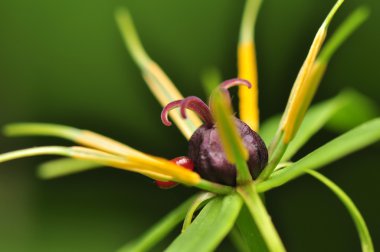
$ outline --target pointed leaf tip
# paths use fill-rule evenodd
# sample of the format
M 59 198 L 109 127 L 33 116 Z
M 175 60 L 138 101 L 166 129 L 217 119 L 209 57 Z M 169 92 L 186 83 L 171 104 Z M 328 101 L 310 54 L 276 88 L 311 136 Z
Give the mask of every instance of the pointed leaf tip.
M 327 16 L 316 35 L 306 58 L 297 77 L 292 89 L 285 112 L 284 113 L 281 124 L 281 129 L 284 133 L 284 137 L 283 140 L 285 144 L 289 143 L 294 137 L 313 98 L 326 69 L 327 65 L 316 61 L 317 58 L 327 35 L 327 29 L 332 19 L 343 2 L 343 0 L 338 0 Z

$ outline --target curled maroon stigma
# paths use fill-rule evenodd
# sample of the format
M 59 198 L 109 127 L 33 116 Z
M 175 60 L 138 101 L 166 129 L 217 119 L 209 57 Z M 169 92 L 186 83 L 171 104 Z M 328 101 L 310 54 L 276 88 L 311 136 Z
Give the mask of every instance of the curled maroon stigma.
M 195 96 L 191 96 L 181 100 L 170 102 L 163 110 L 161 114 L 162 122 L 169 127 L 171 123 L 168 119 L 168 114 L 172 109 L 180 107 L 181 117 L 186 118 L 186 108 L 194 111 L 202 120 L 205 123 L 195 131 L 189 141 L 189 146 L 188 155 L 194 164 L 195 170 L 202 178 L 219 183 L 232 186 L 236 185 L 236 168 L 233 164 L 229 163 L 225 155 L 210 109 L 202 100 Z M 251 174 L 254 179 L 261 173 L 268 161 L 268 151 L 261 137 L 246 124 L 237 118 L 234 118 L 235 124 L 238 131 L 249 154 L 247 163 Z M 243 85 L 251 89 L 251 85 L 248 81 L 240 79 L 231 79 L 220 84 L 219 87 L 226 95 L 227 99 L 231 100 L 228 89 L 235 86 Z
M 168 119 L 168 114 L 171 110 L 175 108 L 180 107 L 181 114 L 184 119 L 188 118 L 187 117 L 186 113 L 186 109 L 189 109 L 193 111 L 203 120 L 206 125 L 210 126 L 214 125 L 212 116 L 209 107 L 199 98 L 194 96 L 190 96 L 181 100 L 174 101 L 166 105 L 163 110 L 161 114 L 161 119 L 164 125 L 169 126 L 171 126 L 171 122 Z

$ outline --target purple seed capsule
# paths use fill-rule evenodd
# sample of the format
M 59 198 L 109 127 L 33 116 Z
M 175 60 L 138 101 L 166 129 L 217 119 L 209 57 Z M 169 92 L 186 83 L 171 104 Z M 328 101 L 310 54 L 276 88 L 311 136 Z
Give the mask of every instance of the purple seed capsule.
M 215 182 L 232 186 L 236 186 L 236 167 L 232 164 L 228 162 L 221 143 L 210 108 L 200 99 L 194 96 L 190 96 L 181 100 L 173 101 L 165 106 L 161 114 L 161 120 L 166 125 L 170 127 L 171 123 L 168 118 L 168 112 L 175 108 L 180 108 L 181 114 L 183 118 L 187 118 L 186 109 L 190 109 L 194 112 L 203 120 L 204 124 L 196 130 L 189 141 L 189 147 L 188 156 L 194 162 L 195 170 L 202 178 Z M 249 170 L 253 178 L 257 178 L 268 162 L 268 152 L 264 142 L 257 133 L 253 131 L 250 127 L 239 119 L 235 118 L 236 127 L 249 154 L 249 158 L 247 162 Z M 228 101 L 232 101 L 228 94 L 228 89 L 233 86 L 244 85 L 250 89 L 251 85 L 248 81 L 240 79 L 232 79 L 221 83 L 219 87 L 227 96 Z
M 236 167 L 228 162 L 225 154 L 223 150 L 219 136 L 215 126 L 210 127 L 203 125 L 195 131 L 189 142 L 189 150 L 188 155 L 193 162 L 195 167 L 195 171 L 203 178 L 215 182 L 232 186 L 236 185 Z M 259 135 L 255 132 L 246 124 L 235 117 L 235 123 L 245 146 L 249 153 L 249 158 L 247 162 L 250 172 L 253 178 L 256 179 L 268 162 L 268 152 L 264 142 Z

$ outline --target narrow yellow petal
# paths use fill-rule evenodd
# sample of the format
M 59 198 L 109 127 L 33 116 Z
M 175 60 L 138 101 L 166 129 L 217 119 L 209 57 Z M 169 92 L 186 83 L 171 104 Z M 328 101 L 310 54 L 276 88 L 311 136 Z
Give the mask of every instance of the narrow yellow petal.
M 197 182 L 199 182 L 199 176 L 198 174 L 185 169 L 182 167 L 174 164 L 168 160 L 149 155 L 134 149 L 126 145 L 120 143 L 114 140 L 109 138 L 90 131 L 82 131 L 82 133 L 76 138 L 76 142 L 91 147 L 114 154 L 118 155 L 126 159 L 129 163 L 124 167 L 120 167 L 122 168 L 139 167 L 150 172 L 157 172 L 162 174 L 169 177 L 168 178 L 159 180 L 171 180 L 192 185 Z
M 133 156 L 126 158 L 135 164 L 137 164 L 141 167 L 145 169 L 155 171 L 171 177 L 173 181 L 178 182 L 189 185 L 197 185 L 201 180 L 200 176 L 196 173 L 192 171 L 186 169 L 173 163 L 168 160 L 161 158 L 146 155 L 146 157 L 137 156 L 133 157 Z
M 82 134 L 77 138 L 77 142 L 89 146 L 118 155 L 124 158 L 127 162 L 126 166 L 121 167 L 115 165 L 118 163 L 108 164 L 121 168 L 139 168 L 152 173 L 153 172 L 159 173 L 168 177 L 159 179 L 160 180 L 172 180 L 190 185 L 193 185 L 199 182 L 200 178 L 197 173 L 187 170 L 180 166 L 174 164 L 168 160 L 148 155 L 116 141 L 89 131 L 83 131 L 84 134 Z
M 198 174 L 185 169 L 182 167 L 174 164 L 168 160 L 149 155 L 134 149 L 109 138 L 90 131 L 82 131 L 82 135 L 80 133 L 76 139 L 78 143 L 104 151 L 121 156 L 126 159 L 129 163 L 122 167 L 117 168 L 136 168 L 138 167 L 152 173 L 156 172 L 168 177 L 159 179 L 160 180 L 172 180 L 191 185 L 199 182 L 200 178 Z M 116 166 L 115 162 L 112 166 Z M 137 172 L 141 173 L 143 172 L 139 171 Z
M 91 161 L 99 163 L 103 165 L 109 166 L 142 174 L 156 180 L 168 180 L 172 179 L 171 177 L 160 173 L 142 168 L 132 162 L 128 161 L 117 156 L 112 155 L 105 152 L 100 151 L 83 147 L 79 147 L 71 147 L 71 157 L 77 159 Z
M 124 160 L 119 157 L 111 155 L 107 153 L 87 148 L 79 147 L 73 147 L 51 146 L 44 146 L 42 147 L 36 147 L 14 151 L 6 153 L 0 155 L 0 163 L 16 159 L 36 156 L 45 155 L 57 155 L 84 160 L 90 161 L 98 163 L 105 165 L 109 165 L 115 167 L 121 166 L 122 167 L 129 167 L 128 170 L 140 173 L 149 176 L 156 178 L 163 179 L 172 178 L 158 173 L 147 171 L 143 169 L 131 168 L 132 164 Z
M 288 102 L 287 108 L 281 124 L 282 129 L 285 131 L 285 135 L 286 143 L 290 141 L 294 134 L 294 130 L 289 129 L 293 128 L 296 121 L 300 116 L 300 112 L 305 102 L 306 94 L 310 89 L 310 81 L 308 84 L 307 80 L 311 73 L 316 58 L 326 36 L 326 32 L 324 29 L 320 29 L 316 37 L 310 50 L 307 58 L 304 63 L 299 73 L 291 92 Z
M 239 107 L 240 119 L 246 123 L 255 131 L 259 131 L 259 116 L 258 93 L 258 77 L 256 55 L 254 39 L 256 22 L 262 2 L 262 0 L 246 0 L 240 30 L 238 49 L 238 77 L 249 81 L 252 85 L 252 89 L 242 86 L 239 87 Z
M 316 59 L 319 53 L 327 34 L 327 29 L 334 15 L 343 2 L 343 0 L 339 0 L 334 6 L 318 31 L 315 37 L 306 59 L 299 73 L 292 89 L 284 115 L 281 122 L 281 130 L 285 132 L 283 141 L 286 143 L 290 142 L 294 136 L 302 120 L 307 108 L 310 103 L 319 83 L 324 71 L 324 68 L 319 66 L 314 67 Z
M 298 107 L 296 112 L 298 115 L 294 122 L 286 125 L 285 129 L 285 133 L 283 141 L 286 143 L 290 142 L 292 137 L 293 137 L 300 126 L 308 108 L 315 94 L 327 67 L 327 64 L 320 62 L 316 61 L 313 66 L 307 80 L 305 82 L 305 87 L 300 90 L 300 97 L 304 97 L 304 103 Z
M 248 124 L 254 131 L 258 131 L 259 127 L 259 119 L 258 96 L 258 81 L 256 59 L 255 47 L 253 42 L 248 42 L 239 44 L 238 51 L 238 77 L 249 81 L 252 85 L 251 90 L 245 86 L 239 86 L 239 108 L 240 116 L 241 120 Z
M 126 9 L 121 8 L 116 11 L 115 16 L 125 43 L 131 55 L 140 68 L 143 74 L 143 76 L 152 92 L 159 101 L 162 106 L 164 106 L 173 101 L 183 99 L 183 97 L 173 83 L 158 65 L 153 61 L 150 58 L 145 51 L 141 43 L 135 28 L 131 17 L 129 13 Z M 187 120 L 182 120 L 179 116 L 179 112 L 177 111 L 169 113 L 175 123 L 187 139 L 189 139 L 194 131 L 201 125 L 201 122 L 197 116 L 193 113 L 189 113 L 189 116 Z
M 183 97 L 168 78 L 162 71 L 155 63 L 151 62 L 150 67 L 154 74 L 151 74 L 151 72 L 147 72 L 143 75 L 144 79 L 151 91 L 159 102 L 163 108 L 165 106 L 170 102 L 183 99 Z M 178 110 L 173 110 L 169 112 L 169 115 L 178 128 L 185 137 L 186 139 L 190 139 L 190 138 L 194 132 L 202 123 L 198 117 L 191 111 L 187 111 L 188 118 L 184 120 Z M 163 89 L 170 90 L 170 93 L 163 91 Z M 161 82 L 166 80 L 169 82 Z M 164 88 L 162 86 L 162 85 L 167 86 Z
M 76 136 L 76 138 L 72 139 L 73 141 L 82 145 L 90 147 L 107 152 L 114 154 L 123 156 L 128 155 L 137 155 L 141 154 L 141 152 L 128 146 L 124 144 L 107 137 L 91 131 L 86 130 L 82 130 L 79 132 L 81 133 Z
M 146 155 L 130 156 L 125 156 L 125 158 L 108 154 L 104 152 L 82 147 L 72 147 L 72 157 L 74 158 L 98 162 L 109 166 L 143 174 L 154 179 L 166 181 L 171 180 L 189 185 L 195 185 L 199 183 L 200 179 L 199 175 L 197 173 L 190 171 L 167 160 Z
M 139 151 L 105 136 L 89 131 L 61 125 L 38 123 L 21 123 L 8 125 L 4 130 L 7 135 L 14 136 L 39 135 L 44 136 L 52 136 L 61 137 L 94 149 L 79 147 L 71 148 L 63 147 L 39 149 L 32 149 L 26 152 L 29 156 L 36 152 L 36 155 L 53 154 L 56 150 L 58 155 L 60 155 L 78 158 L 103 164 L 140 173 L 159 180 L 171 180 L 190 185 L 194 185 L 200 182 L 200 178 L 197 173 L 187 170 L 165 159 L 155 157 Z M 14 154 L 4 156 L 7 158 L 12 158 Z M 24 155 L 24 152 L 16 152 L 17 155 Z

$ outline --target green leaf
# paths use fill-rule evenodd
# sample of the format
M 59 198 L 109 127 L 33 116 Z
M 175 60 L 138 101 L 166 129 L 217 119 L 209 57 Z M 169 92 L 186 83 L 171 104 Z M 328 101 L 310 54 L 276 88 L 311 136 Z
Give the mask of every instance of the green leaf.
M 171 252 L 179 252 L 177 251 L 186 252 L 204 252 L 213 251 L 228 233 L 232 228 L 239 213 L 242 205 L 242 200 L 238 194 L 231 194 L 221 197 L 217 197 L 211 200 L 202 210 L 193 222 L 184 233 L 177 237 L 171 245 L 164 251 Z
M 284 169 L 278 171 L 273 174 L 271 178 L 258 184 L 257 187 L 258 191 L 262 192 L 282 185 L 299 176 L 305 173 L 307 170 L 320 168 L 353 152 L 357 151 L 380 140 L 380 118 L 376 118 L 342 135 L 326 144 L 309 154 L 305 157 Z
M 346 103 L 343 109 L 337 111 L 331 119 L 327 122 L 326 127 L 331 130 L 339 132 L 344 132 L 353 128 L 369 120 L 379 116 L 379 111 L 378 107 L 374 101 L 363 95 L 353 90 L 349 90 L 345 92 L 345 97 L 350 101 Z
M 349 96 L 347 92 L 343 92 L 335 97 L 327 101 L 320 103 L 309 110 L 301 125 L 301 126 L 294 139 L 290 143 L 283 157 L 282 156 L 282 161 L 286 161 L 291 159 L 306 142 L 315 134 L 330 120 L 340 111 L 342 111 L 347 103 L 349 103 Z
M 281 124 L 279 130 L 284 132 L 284 137 L 283 139 L 284 143 L 288 143 L 292 140 L 300 126 L 306 112 L 314 96 L 324 74 L 327 64 L 324 62 L 317 62 L 316 60 L 327 34 L 328 27 L 332 19 L 344 1 L 345 0 L 338 0 L 329 13 L 319 29 L 316 35 L 306 58 L 298 74 L 294 84 L 284 113 L 282 117 Z
M 51 179 L 59 177 L 73 174 L 93 169 L 102 167 L 103 165 L 85 160 L 81 160 L 68 158 L 59 159 L 46 162 L 39 166 L 38 171 L 38 176 L 43 179 Z
M 292 141 L 288 145 L 284 145 L 281 139 L 281 135 L 276 135 L 276 129 L 281 121 L 280 116 L 276 116 L 268 120 L 262 127 L 262 135 L 267 143 L 271 142 L 269 149 L 270 161 L 268 165 L 264 170 L 260 176 L 259 179 L 263 181 L 269 177 L 280 161 L 284 162 L 288 160 L 328 121 L 337 111 L 343 107 L 346 100 L 344 92 L 336 97 L 312 107 L 307 113 L 300 127 Z M 277 145 L 277 150 L 272 148 Z
M 266 246 L 261 234 L 257 227 L 257 226 L 249 212 L 248 208 L 244 205 L 241 210 L 238 218 L 236 222 L 237 227 L 245 243 L 248 247 L 248 251 L 255 252 L 267 252 L 268 250 L 267 246 Z
M 169 213 L 137 239 L 133 241 L 128 243 L 118 250 L 117 252 L 140 252 L 149 251 L 165 237 L 184 219 L 188 209 L 194 201 L 195 197 L 191 197 L 183 203 L 178 207 Z
M 360 238 L 362 250 L 364 252 L 373 252 L 374 248 L 370 234 L 363 217 L 358 209 L 348 195 L 339 187 L 333 182 L 323 175 L 315 171 L 310 170 L 306 172 L 308 173 L 328 187 L 339 199 L 344 205 L 346 207 L 354 222 Z
M 353 90 L 348 90 L 342 92 L 337 96 L 326 101 L 321 102 L 311 107 L 307 113 L 301 126 L 295 137 L 290 143 L 282 159 L 282 161 L 290 160 L 303 146 L 305 143 L 323 127 L 333 128 L 337 130 L 344 131 L 351 129 L 368 120 L 373 119 L 376 115 L 376 107 L 370 99 Z M 270 142 L 273 139 L 280 121 L 280 116 L 277 115 L 264 122 L 261 128 L 260 135 L 268 146 Z

